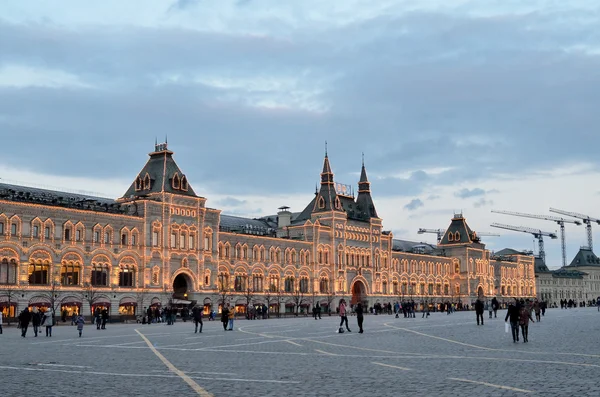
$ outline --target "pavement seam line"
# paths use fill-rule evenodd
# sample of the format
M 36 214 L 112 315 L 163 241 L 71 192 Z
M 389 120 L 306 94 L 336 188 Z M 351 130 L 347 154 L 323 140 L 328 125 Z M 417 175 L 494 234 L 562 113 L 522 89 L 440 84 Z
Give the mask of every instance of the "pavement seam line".
M 170 371 L 176 374 L 181 378 L 199 395 L 203 397 L 213 397 L 213 395 L 205 390 L 192 379 L 182 371 L 177 368 L 156 349 L 145 335 L 143 335 L 138 329 L 134 329 L 145 342 L 148 346 L 157 357 L 168 367 Z
M 410 371 L 413 370 L 409 368 L 392 365 L 376 362 L 372 362 L 372 364 L 381 366 L 393 368 L 402 370 L 406 371 Z
M 454 378 L 450 377 L 446 379 L 462 382 L 477 384 L 492 387 L 497 388 L 525 393 L 534 393 L 534 391 L 522 389 L 517 388 L 508 386 L 492 384 L 490 383 L 471 380 L 467 379 L 459 378 Z

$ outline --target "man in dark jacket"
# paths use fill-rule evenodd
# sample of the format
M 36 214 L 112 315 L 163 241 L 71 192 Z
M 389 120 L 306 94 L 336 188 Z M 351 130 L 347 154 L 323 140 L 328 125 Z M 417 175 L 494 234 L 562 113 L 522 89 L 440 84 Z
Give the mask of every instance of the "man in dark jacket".
M 200 330 L 199 332 L 202 333 L 203 324 L 202 317 L 202 309 L 196 306 L 192 309 L 193 322 L 194 320 L 195 328 L 195 333 L 198 333 L 198 329 L 198 325 L 200 325 Z
M 31 320 L 31 314 L 28 309 L 29 308 L 25 308 L 21 313 L 19 316 L 19 318 L 21 329 L 21 336 L 25 339 L 26 335 L 29 323 Z
M 222 308 L 221 321 L 224 329 L 226 332 L 228 324 L 229 320 L 229 313 L 230 309 L 229 308 L 229 304 L 228 304 Z
M 36 311 L 31 313 L 31 321 L 33 328 L 35 338 L 36 336 L 37 338 L 38 331 L 40 327 L 41 323 L 41 313 L 38 311 Z
M 363 313 L 363 308 L 361 303 L 357 303 L 355 311 L 356 313 L 359 330 L 359 333 L 363 333 L 363 322 L 364 318 Z
M 520 306 L 517 300 L 516 304 L 510 303 L 508 307 L 507 314 L 505 318 L 505 322 L 510 320 L 511 329 L 512 329 L 513 342 L 515 343 L 519 341 L 519 328 L 520 310 Z
M 484 304 L 482 300 L 480 299 L 478 299 L 475 304 L 475 308 L 477 320 L 477 325 L 479 325 L 480 324 L 480 320 L 481 318 L 481 325 L 484 325 L 483 315 L 484 311 Z
M 499 307 L 499 303 L 496 297 L 495 296 L 492 300 L 492 309 L 494 314 L 494 318 L 498 317 L 497 316 L 497 311 Z

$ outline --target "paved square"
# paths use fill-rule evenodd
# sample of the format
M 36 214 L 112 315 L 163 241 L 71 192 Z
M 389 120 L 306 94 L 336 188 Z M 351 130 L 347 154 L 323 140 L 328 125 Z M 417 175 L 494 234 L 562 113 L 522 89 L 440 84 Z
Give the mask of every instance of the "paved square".
M 159 325 L 112 325 L 103 331 L 97 331 L 94 326 L 86 325 L 81 339 L 73 326 L 56 326 L 51 339 L 43 336 L 33 337 L 31 327 L 25 340 L 15 327 L 6 327 L 0 341 L 1 395 L 18 396 L 40 392 L 45 396 L 81 395 L 90 396 L 207 395 L 222 396 L 485 396 L 526 394 L 600 396 L 600 384 L 597 379 L 600 368 L 600 313 L 591 308 L 566 310 L 550 309 L 541 322 L 530 325 L 530 343 L 514 344 L 510 336 L 504 332 L 504 311 L 498 313 L 498 318 L 489 320 L 486 313 L 484 326 L 476 326 L 474 312 L 459 312 L 451 315 L 433 313 L 429 319 L 404 319 L 386 315 L 365 317 L 365 334 L 357 334 L 356 317 L 349 317 L 352 333 L 336 334 L 339 318 L 328 316 L 317 322 L 310 317 L 251 321 L 237 320 L 234 332 L 224 332 L 220 322 L 205 322 L 203 334 L 193 334 L 193 323 L 178 322 L 173 326 Z

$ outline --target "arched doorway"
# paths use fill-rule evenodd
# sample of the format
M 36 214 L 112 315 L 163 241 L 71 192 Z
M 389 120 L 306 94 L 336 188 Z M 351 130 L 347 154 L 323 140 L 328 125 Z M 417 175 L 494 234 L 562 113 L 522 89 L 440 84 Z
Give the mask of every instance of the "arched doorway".
M 190 281 L 188 276 L 182 273 L 177 275 L 173 281 L 173 297 L 176 299 L 187 299 L 189 290 Z
M 482 286 L 479 286 L 477 291 L 478 295 L 479 300 L 484 298 L 484 291 Z
M 357 280 L 353 283 L 352 288 L 352 295 L 351 304 L 354 305 L 358 303 L 363 303 L 366 299 L 366 290 L 365 286 L 362 281 L 358 280 Z

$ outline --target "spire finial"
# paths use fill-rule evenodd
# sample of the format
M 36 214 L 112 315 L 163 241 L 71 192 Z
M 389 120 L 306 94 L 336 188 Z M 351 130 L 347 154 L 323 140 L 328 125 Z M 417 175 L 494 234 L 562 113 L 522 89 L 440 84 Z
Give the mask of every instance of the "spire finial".
M 364 168 L 364 152 L 362 152 L 362 165 Z
M 327 146 L 327 141 L 325 141 L 325 157 L 329 156 L 328 155 Z

